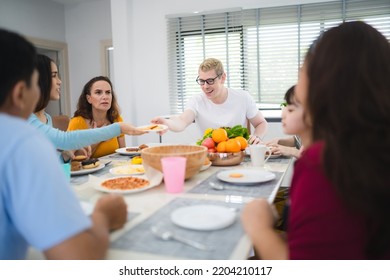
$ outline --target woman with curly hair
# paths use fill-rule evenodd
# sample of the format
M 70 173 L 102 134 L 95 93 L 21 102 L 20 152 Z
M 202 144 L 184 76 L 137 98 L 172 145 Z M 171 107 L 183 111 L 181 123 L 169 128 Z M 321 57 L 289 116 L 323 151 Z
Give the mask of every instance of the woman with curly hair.
M 77 109 L 74 114 L 74 116 L 70 121 L 67 131 L 106 127 L 105 126 L 115 123 L 124 121 L 120 115 L 116 97 L 114 92 L 112 83 L 108 77 L 103 76 L 99 76 L 93 78 L 86 83 L 78 100 Z M 112 153 L 119 148 L 126 147 L 125 139 L 123 134 L 118 136 L 92 145 L 92 157 L 95 158 L 101 157 Z

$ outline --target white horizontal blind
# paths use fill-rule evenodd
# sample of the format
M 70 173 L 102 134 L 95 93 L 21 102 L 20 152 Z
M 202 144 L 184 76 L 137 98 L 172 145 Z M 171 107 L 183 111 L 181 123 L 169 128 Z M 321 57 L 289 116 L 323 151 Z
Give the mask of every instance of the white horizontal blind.
M 184 109 L 187 102 L 192 96 L 201 93 L 200 87 L 196 82 L 199 64 L 206 58 L 213 57 L 220 59 L 224 65 L 227 76 L 226 87 L 247 89 L 259 105 L 264 108 L 277 108 L 282 101 L 286 90 L 297 81 L 298 70 L 310 45 L 318 36 L 322 32 L 345 21 L 362 20 L 370 24 L 376 28 L 390 40 L 390 0 L 344 0 L 312 4 L 243 10 L 183 17 L 168 18 L 169 70 L 171 114 L 181 113 Z
M 244 88 L 243 61 L 241 57 L 243 44 L 242 33 L 241 13 L 231 12 L 219 14 L 195 16 L 180 18 L 168 19 L 170 33 L 168 35 L 169 48 L 170 88 L 171 96 L 170 94 L 171 113 L 181 112 L 189 98 L 201 92 L 200 87 L 196 82 L 199 64 L 207 57 L 215 57 L 221 60 L 228 75 L 227 86 L 235 88 Z
M 310 46 L 317 37 L 326 30 L 330 28 L 338 25 L 343 22 L 343 5 L 342 1 L 337 1 L 335 2 L 326 3 L 322 3 L 307 5 L 302 5 L 301 10 L 299 22 L 300 36 L 299 63 L 302 64 L 306 54 Z
M 248 90 L 258 103 L 267 104 L 271 104 L 280 103 L 286 90 L 296 82 L 298 67 L 298 57 L 297 53 L 298 45 L 298 41 L 297 6 L 289 6 L 276 8 L 249 10 L 243 12 L 245 20 L 244 25 L 244 38 L 245 43 L 244 56 L 244 65 L 248 69 L 245 81 Z

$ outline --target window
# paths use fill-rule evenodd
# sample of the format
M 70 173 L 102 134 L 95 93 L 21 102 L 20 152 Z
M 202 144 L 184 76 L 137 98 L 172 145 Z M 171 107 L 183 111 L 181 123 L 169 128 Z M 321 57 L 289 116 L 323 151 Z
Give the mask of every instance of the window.
M 297 81 L 299 68 L 310 45 L 318 36 L 322 32 L 345 21 L 362 20 L 370 24 L 376 28 L 390 40 L 390 2 L 386 0 L 343 0 L 320 3 L 245 10 L 234 10 L 216 13 L 211 13 L 182 17 L 168 17 L 169 78 L 171 114 L 177 114 L 183 111 L 188 100 L 193 96 L 200 93 L 201 89 L 195 81 L 198 74 L 198 66 L 206 57 L 214 57 L 220 59 L 224 65 L 227 76 L 226 87 L 247 89 L 261 108 L 277 109 L 283 101 L 285 91 Z

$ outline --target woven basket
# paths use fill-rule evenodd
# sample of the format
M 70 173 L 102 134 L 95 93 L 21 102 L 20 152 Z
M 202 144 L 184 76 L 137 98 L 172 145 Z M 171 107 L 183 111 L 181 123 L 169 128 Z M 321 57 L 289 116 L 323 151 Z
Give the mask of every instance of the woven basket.
M 166 157 L 181 156 L 187 158 L 185 179 L 190 179 L 193 175 L 197 174 L 204 163 L 207 155 L 207 148 L 203 146 L 191 145 L 168 145 L 166 146 L 158 146 L 146 148 L 141 151 L 141 155 L 145 168 L 149 168 L 147 167 L 150 166 L 162 172 L 161 158 Z

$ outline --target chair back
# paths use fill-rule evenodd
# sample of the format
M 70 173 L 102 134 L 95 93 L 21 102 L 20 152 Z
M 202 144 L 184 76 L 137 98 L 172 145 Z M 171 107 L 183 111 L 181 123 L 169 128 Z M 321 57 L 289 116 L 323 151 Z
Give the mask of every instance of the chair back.
M 63 131 L 67 131 L 68 126 L 69 124 L 70 118 L 66 115 L 57 115 L 52 117 L 53 127 Z

